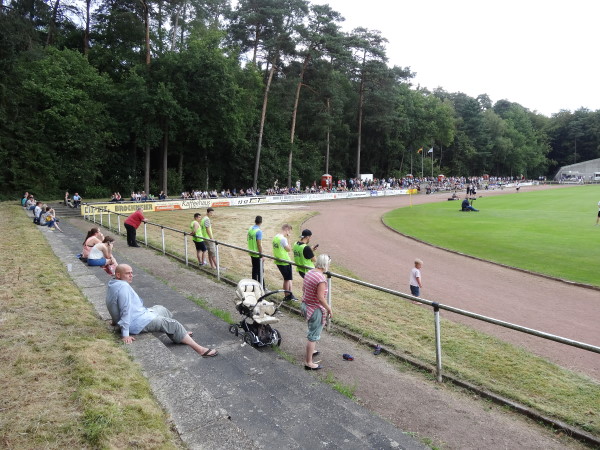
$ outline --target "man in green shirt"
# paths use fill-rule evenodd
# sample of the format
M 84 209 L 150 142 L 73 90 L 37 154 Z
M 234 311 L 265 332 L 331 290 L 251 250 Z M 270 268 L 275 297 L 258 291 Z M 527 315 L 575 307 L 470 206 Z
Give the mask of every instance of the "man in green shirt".
M 254 252 L 263 253 L 262 242 L 262 231 L 260 227 L 262 223 L 262 216 L 256 216 L 254 225 L 248 229 L 247 238 L 248 249 Z M 260 282 L 264 287 L 264 283 L 262 279 L 261 266 L 261 262 L 263 261 L 263 257 L 257 254 L 251 253 L 252 269 L 252 279 Z
M 214 208 L 208 207 L 206 215 L 200 222 L 201 231 L 203 238 L 214 239 L 212 229 L 211 219 L 212 219 L 214 212 Z M 212 241 L 207 240 L 205 243 L 208 253 L 208 260 L 212 269 L 217 269 L 216 256 L 216 244 Z
M 288 224 L 284 224 L 281 228 L 281 232 L 275 236 L 272 242 L 273 248 L 273 256 L 282 260 L 289 261 L 289 256 L 288 252 L 291 250 L 291 246 L 288 240 L 289 235 L 292 230 L 292 226 Z M 293 273 L 291 264 L 289 262 L 279 261 L 276 260 L 275 263 L 283 278 L 283 290 L 290 291 L 284 298 L 284 300 L 293 300 L 297 301 L 297 299 L 292 293 L 292 283 Z
M 190 225 L 191 233 L 193 242 L 194 242 L 197 254 L 197 258 L 200 266 L 205 265 L 205 255 L 207 250 L 204 242 L 202 238 L 202 230 L 199 222 L 201 215 L 200 213 L 194 213 L 194 219 Z
M 314 252 L 318 246 L 318 244 L 312 247 L 308 245 L 312 236 L 312 232 L 309 229 L 303 230 L 299 241 L 293 246 L 294 262 L 298 265 L 297 268 L 299 274 L 303 278 L 308 271 L 315 267 L 313 263 L 317 260 Z M 306 266 L 309 268 L 300 267 L 298 266 Z

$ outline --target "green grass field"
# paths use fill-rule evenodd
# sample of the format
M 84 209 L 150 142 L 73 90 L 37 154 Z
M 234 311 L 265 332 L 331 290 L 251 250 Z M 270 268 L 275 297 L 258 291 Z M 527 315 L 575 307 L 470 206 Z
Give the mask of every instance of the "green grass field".
M 478 198 L 473 204 L 481 212 L 460 212 L 460 201 L 446 201 L 398 209 L 390 212 L 384 216 L 384 222 L 389 226 L 403 233 L 434 245 L 497 262 L 568 280 L 599 286 L 600 282 L 598 267 L 600 260 L 600 226 L 595 226 L 600 196 L 600 186 L 595 185 L 531 192 L 525 192 L 489 197 L 482 191 L 483 198 Z

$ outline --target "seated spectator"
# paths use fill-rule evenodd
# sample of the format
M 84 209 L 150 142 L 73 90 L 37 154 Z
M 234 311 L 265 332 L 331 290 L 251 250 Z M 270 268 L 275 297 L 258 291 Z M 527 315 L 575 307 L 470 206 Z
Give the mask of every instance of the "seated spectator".
M 61 232 L 62 231 L 58 225 L 59 220 L 56 217 L 54 209 L 48 206 L 46 206 L 45 210 L 42 214 L 40 222 L 40 225 L 44 226 L 48 226 L 50 230 L 56 229 Z
M 44 212 L 42 202 L 39 201 L 35 203 L 35 205 L 33 211 L 34 216 L 33 221 L 36 224 L 40 225 L 42 213 Z
M 94 227 L 88 232 L 85 239 L 84 239 L 81 257 L 80 259 L 84 262 L 87 262 L 91 249 L 97 244 L 101 244 L 104 238 L 102 232 L 98 228 Z
M 89 253 L 87 262 L 89 266 L 101 266 L 109 275 L 114 275 L 117 262 L 112 254 L 112 250 L 114 243 L 114 239 L 110 236 L 106 236 L 101 243 L 96 243 Z
M 159 195 L 159 200 L 165 200 L 166 198 L 166 193 L 165 195 L 164 191 L 161 191 Z
M 166 308 L 160 305 L 156 305 L 150 308 L 146 308 L 142 300 L 130 285 L 133 279 L 133 271 L 129 265 L 123 264 L 116 267 L 115 279 L 109 281 L 106 297 L 106 305 L 114 324 L 120 327 L 122 342 L 129 344 L 136 340 L 130 335 L 145 332 L 164 332 L 175 343 L 188 345 L 202 357 L 213 357 L 219 355 L 217 350 L 204 347 L 195 342 L 180 322 L 172 318 L 172 313 Z
M 30 195 L 27 200 L 25 206 L 27 210 L 31 210 L 32 212 L 35 208 L 36 204 L 36 202 L 34 198 L 33 195 Z
M 26 207 L 27 202 L 29 198 L 29 194 L 30 193 L 26 192 L 25 193 L 21 200 L 21 206 Z
M 81 201 L 82 200 L 78 193 L 76 192 L 73 196 L 72 200 L 73 200 L 74 207 L 76 208 L 80 207 Z
M 470 204 L 469 199 L 470 198 L 466 197 L 465 198 L 462 202 L 461 207 L 461 211 L 474 211 L 478 212 L 479 210 L 476 209 Z

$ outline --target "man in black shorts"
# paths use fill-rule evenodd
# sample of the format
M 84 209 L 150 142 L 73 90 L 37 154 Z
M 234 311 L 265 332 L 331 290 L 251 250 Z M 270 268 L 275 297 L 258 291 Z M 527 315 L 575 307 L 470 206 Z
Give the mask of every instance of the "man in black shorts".
M 200 266 L 206 265 L 205 258 L 207 249 L 203 239 L 202 238 L 202 230 L 199 222 L 201 215 L 200 213 L 194 213 L 194 219 L 190 225 L 192 239 L 195 245 L 197 253 L 197 258 Z
M 281 228 L 281 232 L 275 236 L 272 242 L 273 248 L 273 254 L 278 260 L 274 261 L 283 278 L 283 290 L 289 291 L 291 293 L 284 297 L 284 300 L 292 300 L 297 301 L 297 298 L 292 293 L 292 283 L 293 273 L 291 264 L 284 261 L 289 261 L 289 251 L 291 251 L 291 246 L 288 239 L 291 231 L 292 231 L 292 226 L 288 224 L 284 224 Z

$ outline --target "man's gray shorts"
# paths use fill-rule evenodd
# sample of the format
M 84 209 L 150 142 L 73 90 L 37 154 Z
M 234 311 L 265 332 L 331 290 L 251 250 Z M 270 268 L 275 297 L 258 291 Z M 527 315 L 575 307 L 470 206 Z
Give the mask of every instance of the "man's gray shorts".
M 173 316 L 171 312 L 166 308 L 160 305 L 155 305 L 148 309 L 157 315 L 141 332 L 165 332 L 172 341 L 179 344 L 184 339 L 187 334 L 186 329 L 176 320 L 172 318 Z

